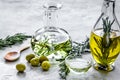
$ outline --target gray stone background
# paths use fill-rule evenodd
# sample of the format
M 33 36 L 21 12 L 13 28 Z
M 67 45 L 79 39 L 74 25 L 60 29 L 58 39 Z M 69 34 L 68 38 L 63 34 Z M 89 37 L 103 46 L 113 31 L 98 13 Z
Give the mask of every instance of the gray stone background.
M 42 5 L 43 5 L 45 0 L 0 0 L 0 38 L 3 38 L 7 36 L 8 35 L 12 35 L 16 33 L 24 33 L 28 34 L 33 35 L 36 30 L 42 27 L 43 27 L 43 18 L 42 20 L 44 13 L 43 15 L 44 9 L 43 11 Z M 64 28 L 64 29 L 68 31 L 68 32 L 74 41 L 82 41 L 87 37 L 85 36 L 89 36 L 91 30 L 99 16 L 101 12 L 101 9 L 103 0 L 61 0 L 63 4 L 63 8 L 60 10 L 59 15 L 59 23 L 58 27 Z M 25 57 L 28 54 L 32 52 L 31 49 L 27 50 L 28 51 L 23 52 L 21 58 L 17 61 L 12 63 L 6 62 L 5 62 L 3 58 L 6 52 L 16 50 L 20 50 L 20 48 L 29 44 L 30 43 L 29 41 L 25 41 L 22 45 L 17 46 L 13 46 L 4 50 L 0 50 L 0 80 L 59 80 L 58 70 L 60 70 L 58 68 L 54 67 L 51 68 L 49 72 L 42 72 L 40 68 L 36 68 L 30 67 L 30 65 L 26 62 Z M 88 80 L 119 80 L 120 70 L 120 55 L 119 57 L 116 61 L 116 69 L 113 71 L 109 73 L 101 73 L 97 71 L 92 68 L 90 69 L 89 74 L 93 76 Z M 22 74 L 17 74 L 17 72 L 15 68 L 15 64 L 19 63 L 22 62 L 26 64 L 27 66 L 27 68 L 26 73 Z M 116 14 L 119 22 L 120 24 L 120 0 L 117 0 L 116 3 Z M 70 80 L 69 77 L 68 80 Z
M 40 28 L 43 27 L 43 13 L 44 11 L 42 6 L 46 0 L 0 0 L 0 38 L 3 37 L 7 36 L 9 34 L 13 34 L 19 32 L 21 32 L 29 34 L 34 34 L 35 31 Z M 63 28 L 68 31 L 73 40 L 80 41 L 81 41 L 86 38 L 87 35 L 88 37 L 91 30 L 99 16 L 101 12 L 101 8 L 102 6 L 103 0 L 60 0 L 63 4 L 63 6 L 61 10 L 59 10 L 59 21 L 58 19 L 59 25 L 57 26 Z M 119 17 L 120 9 L 120 0 L 117 0 L 116 3 L 116 13 L 119 23 L 120 21 L 120 15 Z

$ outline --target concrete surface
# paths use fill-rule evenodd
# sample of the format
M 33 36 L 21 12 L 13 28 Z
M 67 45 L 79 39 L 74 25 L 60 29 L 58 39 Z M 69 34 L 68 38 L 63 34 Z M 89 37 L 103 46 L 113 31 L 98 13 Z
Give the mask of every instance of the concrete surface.
M 35 31 L 40 28 L 43 27 L 43 15 L 44 9 L 43 11 L 42 5 L 43 5 L 45 0 L 0 0 L 0 38 L 3 38 L 7 36 L 7 35 L 11 35 L 19 32 L 21 33 L 32 34 L 30 35 L 34 34 Z M 60 10 L 59 15 L 59 22 L 60 22 L 58 26 L 59 27 L 63 28 L 68 31 L 70 35 L 74 41 L 82 41 L 87 37 L 85 36 L 89 36 L 91 30 L 94 25 L 100 14 L 103 0 L 61 0 L 63 4 L 63 8 Z M 18 61 L 14 62 L 5 62 L 3 58 L 6 52 L 13 50 L 18 50 L 22 47 L 30 44 L 29 40 L 24 43 L 20 45 L 16 45 L 11 47 L 4 50 L 0 50 L 0 80 L 60 80 L 59 77 L 58 72 L 59 68 L 57 67 L 53 67 L 47 72 L 42 72 L 40 67 L 36 68 L 30 67 L 30 65 L 24 59 L 26 55 L 32 52 L 32 50 L 30 49 L 24 52 L 23 52 L 21 57 Z M 120 76 L 120 56 L 116 61 L 116 67 L 114 71 L 104 74 L 97 71 L 92 68 L 91 68 L 89 72 L 92 76 L 89 80 L 119 80 Z M 15 68 L 15 64 L 19 63 L 22 62 L 28 65 L 26 72 L 23 74 L 18 74 Z M 120 0 L 117 0 L 116 5 L 116 14 L 119 22 L 120 24 L 120 14 L 119 16 L 120 10 Z

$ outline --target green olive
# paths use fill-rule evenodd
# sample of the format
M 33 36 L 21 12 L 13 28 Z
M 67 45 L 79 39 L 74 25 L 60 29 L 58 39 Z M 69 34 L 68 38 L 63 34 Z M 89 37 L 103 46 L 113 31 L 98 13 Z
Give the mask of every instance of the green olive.
M 48 71 L 51 65 L 49 61 L 43 61 L 41 65 L 41 66 L 44 71 Z
M 16 69 L 20 72 L 24 72 L 24 71 L 26 68 L 27 67 L 23 64 L 21 63 L 16 65 Z
M 30 60 L 31 65 L 34 66 L 38 66 L 39 64 L 39 58 L 37 57 L 33 58 Z
M 47 57 L 43 55 L 41 57 L 40 55 L 39 62 L 42 63 L 44 61 L 49 61 Z
M 35 55 L 33 54 L 28 54 L 26 57 L 26 59 L 29 63 L 31 59 L 35 57 Z

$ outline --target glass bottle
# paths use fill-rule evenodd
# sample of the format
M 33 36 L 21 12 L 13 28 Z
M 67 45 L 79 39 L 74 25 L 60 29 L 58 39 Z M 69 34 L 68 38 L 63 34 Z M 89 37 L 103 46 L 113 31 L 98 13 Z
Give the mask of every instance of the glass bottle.
M 94 69 L 106 71 L 110 71 L 114 69 L 114 65 L 113 64 L 118 56 L 120 52 L 120 26 L 115 15 L 115 0 L 104 0 L 102 8 L 102 12 L 99 18 L 96 23 L 91 32 L 90 41 L 90 46 L 92 55 L 96 63 L 94 66 L 96 68 Z
M 45 8 L 44 15 L 45 22 L 44 27 L 37 30 L 31 41 L 31 45 L 34 52 L 36 54 L 39 56 L 43 55 L 48 57 L 49 58 L 54 58 L 55 60 L 58 59 L 65 58 L 69 52 L 72 48 L 71 39 L 67 31 L 61 28 L 56 27 L 59 25 L 57 25 L 58 19 L 57 11 L 62 7 L 62 5 L 55 2 L 50 2 L 46 3 L 43 7 Z

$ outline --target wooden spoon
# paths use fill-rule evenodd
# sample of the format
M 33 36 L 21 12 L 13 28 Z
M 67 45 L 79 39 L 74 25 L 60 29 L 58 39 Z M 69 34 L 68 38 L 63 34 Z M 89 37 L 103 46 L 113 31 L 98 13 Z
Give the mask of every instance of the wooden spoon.
M 28 46 L 26 47 L 25 47 L 18 52 L 14 51 L 12 52 L 8 52 L 4 57 L 5 60 L 10 61 L 16 61 L 16 60 L 20 58 L 18 57 L 20 57 L 22 52 L 30 47 Z

